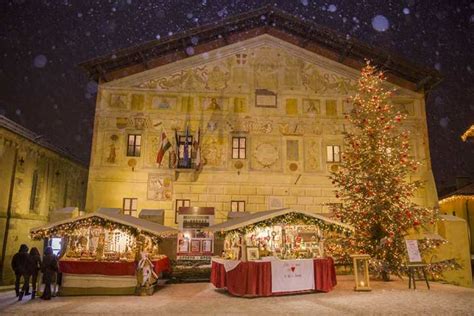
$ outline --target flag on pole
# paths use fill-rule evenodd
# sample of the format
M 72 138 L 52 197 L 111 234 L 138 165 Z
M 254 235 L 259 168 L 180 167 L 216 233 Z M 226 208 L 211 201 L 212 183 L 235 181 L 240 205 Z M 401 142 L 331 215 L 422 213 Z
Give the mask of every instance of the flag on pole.
M 187 125 L 186 129 L 184 146 L 183 161 L 183 165 L 185 168 L 188 167 L 190 161 L 189 152 L 189 144 L 188 140 L 189 136 L 189 128 Z
M 201 162 L 201 157 L 200 138 L 200 128 L 199 128 L 195 139 L 193 144 L 193 148 L 195 153 L 195 161 L 194 159 L 195 165 L 195 169 L 199 171 L 202 165 Z
M 175 142 L 176 146 L 174 154 L 175 156 L 174 161 L 173 168 L 175 168 L 179 167 L 180 149 L 180 143 L 177 129 L 174 130 L 175 134 Z
M 160 166 L 166 152 L 171 146 L 171 144 L 168 139 L 165 132 L 163 130 L 161 137 L 161 145 L 157 155 L 157 161 L 156 161 Z

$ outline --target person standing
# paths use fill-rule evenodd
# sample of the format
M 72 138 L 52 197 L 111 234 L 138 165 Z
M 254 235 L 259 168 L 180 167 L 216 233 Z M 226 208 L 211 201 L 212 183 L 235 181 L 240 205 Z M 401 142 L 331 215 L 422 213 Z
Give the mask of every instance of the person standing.
M 36 291 L 37 281 L 38 274 L 41 267 L 41 259 L 40 254 L 37 248 L 36 247 L 32 247 L 29 254 L 29 258 L 27 268 L 26 270 L 28 279 L 31 277 L 32 287 L 31 299 L 35 299 L 36 295 Z M 28 287 L 22 291 L 27 292 L 28 292 Z
M 11 262 L 11 266 L 15 274 L 15 288 L 16 296 L 21 300 L 24 293 L 20 293 L 20 280 L 23 275 L 25 284 L 29 281 L 25 279 L 26 268 L 28 261 L 28 247 L 26 244 L 22 244 L 19 249 L 19 250 L 13 257 Z
M 41 267 L 41 271 L 43 274 L 43 282 L 45 285 L 43 293 L 41 298 L 45 300 L 50 300 L 52 295 L 51 290 L 51 283 L 55 282 L 56 276 L 57 271 L 58 273 L 58 262 L 57 258 L 53 253 L 52 247 L 47 247 L 45 250 Z

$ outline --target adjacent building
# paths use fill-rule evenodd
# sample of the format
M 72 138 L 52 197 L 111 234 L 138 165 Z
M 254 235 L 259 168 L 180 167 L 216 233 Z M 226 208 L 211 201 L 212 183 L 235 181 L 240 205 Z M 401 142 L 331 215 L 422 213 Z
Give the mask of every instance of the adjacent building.
M 29 237 L 29 229 L 43 225 L 51 219 L 54 211 L 73 206 L 72 209 L 84 210 L 87 182 L 87 166 L 64 149 L 54 145 L 46 140 L 42 135 L 38 135 L 1 115 L 0 118 L 0 242 L 2 246 L 1 259 L 1 284 L 7 284 L 13 281 L 14 277 L 10 264 L 13 254 L 17 252 L 22 243 L 38 247 L 41 252 L 44 244 L 37 242 L 32 242 Z
M 416 194 L 415 202 L 428 208 L 438 205 L 429 152 L 425 105 L 426 94 L 439 80 L 438 73 L 367 45 L 270 7 L 225 19 L 218 23 L 201 27 L 85 62 L 81 66 L 99 83 L 89 175 L 86 210 L 91 212 L 101 208 L 120 208 L 124 214 L 138 216 L 141 210 L 162 210 L 165 225 L 177 225 L 177 211 L 180 206 L 214 207 L 216 223 L 227 219 L 229 212 L 255 212 L 275 208 L 288 207 L 319 213 L 329 212 L 331 203 L 338 203 L 328 176 L 331 170 L 336 170 L 342 158 L 343 134 L 347 127 L 344 115 L 352 108 L 347 98 L 355 92 L 357 80 L 366 57 L 384 68 L 388 76 L 388 87 L 397 89 L 391 101 L 409 116 L 404 128 L 411 132 L 411 155 L 423 163 L 423 167 L 411 175 L 410 180 L 423 180 L 427 185 Z M 162 160 L 160 148 L 167 149 Z

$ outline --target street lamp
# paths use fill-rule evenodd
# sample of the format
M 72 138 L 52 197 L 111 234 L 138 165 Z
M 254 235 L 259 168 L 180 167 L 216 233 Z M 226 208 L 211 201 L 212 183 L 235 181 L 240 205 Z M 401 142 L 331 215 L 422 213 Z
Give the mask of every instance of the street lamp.
M 370 255 L 359 254 L 354 255 L 350 255 L 353 260 L 353 265 L 355 280 L 355 286 L 354 291 L 371 291 L 369 280 L 368 260 L 370 259 Z

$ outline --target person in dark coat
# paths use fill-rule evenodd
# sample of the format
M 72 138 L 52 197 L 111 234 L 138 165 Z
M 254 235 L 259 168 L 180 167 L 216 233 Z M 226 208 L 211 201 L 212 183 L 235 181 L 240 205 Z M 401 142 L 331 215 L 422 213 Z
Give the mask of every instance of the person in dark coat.
M 22 244 L 19 249 L 19 250 L 13 257 L 11 262 L 11 266 L 15 274 L 15 288 L 16 296 L 19 297 L 20 295 L 20 280 L 23 275 L 23 277 L 25 276 L 26 268 L 28 261 L 28 247 L 26 244 Z M 27 283 L 27 280 L 24 279 L 24 282 Z
M 40 254 L 37 248 L 36 247 L 32 247 L 29 254 L 28 263 L 26 270 L 28 281 L 31 277 L 32 287 L 31 299 L 35 299 L 36 295 L 36 290 L 38 273 L 41 267 L 41 259 Z M 28 286 L 22 290 L 26 295 L 28 295 L 29 286 Z M 28 283 L 24 283 L 28 285 L 29 285 L 29 281 Z
M 50 300 L 52 295 L 51 290 L 51 283 L 55 280 L 56 274 L 59 270 L 57 257 L 53 253 L 52 247 L 47 247 L 45 250 L 41 266 L 41 270 L 43 274 L 43 283 L 46 284 L 41 298 L 45 300 Z

